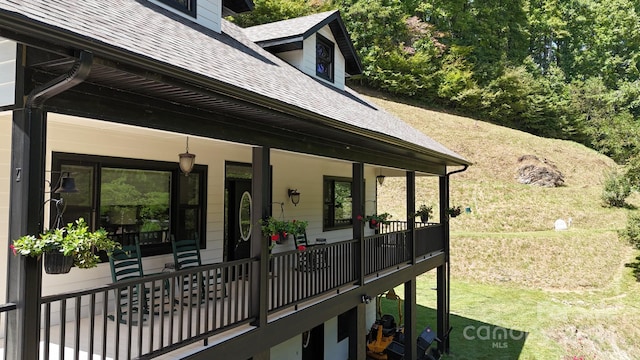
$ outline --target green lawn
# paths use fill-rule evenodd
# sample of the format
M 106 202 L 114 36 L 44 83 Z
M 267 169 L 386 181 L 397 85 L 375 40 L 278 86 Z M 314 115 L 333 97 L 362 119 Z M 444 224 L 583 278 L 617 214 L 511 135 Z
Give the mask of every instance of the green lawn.
M 640 359 L 640 257 L 640 252 L 618 238 L 617 230 L 624 228 L 628 213 L 639 211 L 634 208 L 620 209 L 603 207 L 600 198 L 604 173 L 617 167 L 613 161 L 581 145 L 566 141 L 547 139 L 473 120 L 392 102 L 378 97 L 372 100 L 474 163 L 468 171 L 451 177 L 451 204 L 470 208 L 471 212 L 451 220 L 451 307 L 452 315 L 451 352 L 445 359 L 600 359 L 633 360 Z M 564 175 L 565 185 L 558 188 L 543 188 L 520 184 L 515 181 L 518 159 L 521 155 L 532 155 L 552 161 Z M 405 179 L 388 177 L 379 191 L 378 208 L 393 214 L 395 219 L 405 219 Z M 435 272 L 421 276 L 418 284 L 419 330 L 428 325 L 435 327 L 436 292 L 431 289 L 435 287 Z M 417 206 L 423 203 L 438 206 L 438 181 L 432 177 L 418 177 L 417 182 Z M 573 219 L 569 231 L 553 231 L 553 223 L 557 218 Z M 396 305 L 384 302 L 384 311 L 397 316 Z M 636 194 L 628 200 L 637 207 L 640 197 Z M 402 296 L 402 286 L 395 290 Z

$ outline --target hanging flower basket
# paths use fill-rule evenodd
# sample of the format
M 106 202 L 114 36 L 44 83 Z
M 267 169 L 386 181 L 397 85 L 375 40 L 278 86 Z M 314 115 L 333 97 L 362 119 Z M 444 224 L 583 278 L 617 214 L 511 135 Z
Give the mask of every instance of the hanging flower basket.
M 74 256 L 65 256 L 62 252 L 55 252 L 50 252 L 44 253 L 44 269 L 47 274 L 64 274 L 69 273 L 72 266 L 74 262 Z

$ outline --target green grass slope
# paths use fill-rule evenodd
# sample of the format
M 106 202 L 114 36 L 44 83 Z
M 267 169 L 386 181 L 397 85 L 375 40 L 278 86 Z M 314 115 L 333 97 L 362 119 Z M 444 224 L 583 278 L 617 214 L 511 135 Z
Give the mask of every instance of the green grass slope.
M 539 137 L 526 133 L 466 118 L 394 102 L 377 95 L 369 99 L 474 163 L 466 172 L 451 176 L 451 203 L 472 210 L 451 220 L 452 300 L 453 323 L 451 359 L 601 359 L 640 359 L 640 285 L 633 276 L 630 265 L 639 263 L 638 252 L 617 237 L 617 230 L 625 227 L 628 210 L 603 207 L 600 198 L 604 173 L 617 166 L 612 160 L 576 143 Z M 516 181 L 518 158 L 523 155 L 532 155 L 552 161 L 564 175 L 565 187 L 545 188 L 521 184 Z M 391 212 L 395 218 L 404 218 L 404 178 L 388 178 L 379 190 L 379 209 Z M 425 274 L 421 279 L 419 305 L 425 309 L 423 322 L 435 325 L 430 309 L 435 309 L 434 274 Z M 437 215 L 438 191 L 437 179 L 421 176 L 417 181 L 417 202 L 435 205 Z M 511 329 L 527 333 L 526 340 L 500 341 L 498 332 L 485 338 L 470 330 L 484 329 L 482 323 L 494 330 Z M 573 218 L 569 231 L 553 231 L 554 220 Z

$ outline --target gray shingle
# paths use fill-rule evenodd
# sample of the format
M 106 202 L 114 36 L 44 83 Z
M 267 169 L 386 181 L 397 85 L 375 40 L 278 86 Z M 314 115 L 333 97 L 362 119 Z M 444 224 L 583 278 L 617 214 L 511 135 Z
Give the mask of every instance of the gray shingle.
M 222 24 L 222 34 L 216 33 L 142 0 L 18 0 L 2 0 L 0 4 L 0 11 L 17 13 L 36 22 L 40 22 L 64 31 L 134 53 L 146 58 L 189 70 L 204 77 L 214 79 L 262 96 L 284 102 L 292 106 L 319 114 L 343 123 L 388 135 L 440 153 L 466 163 L 463 158 L 397 118 L 363 100 L 352 90 L 343 91 L 326 86 L 289 65 L 252 42 L 242 29 L 224 20 Z M 309 23 L 317 20 L 309 17 Z

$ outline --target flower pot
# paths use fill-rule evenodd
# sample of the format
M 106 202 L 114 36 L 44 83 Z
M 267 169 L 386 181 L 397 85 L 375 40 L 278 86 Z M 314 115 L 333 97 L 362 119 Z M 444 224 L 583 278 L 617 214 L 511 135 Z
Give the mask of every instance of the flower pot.
M 64 274 L 68 273 L 73 265 L 73 256 L 66 256 L 59 252 L 48 252 L 44 254 L 44 266 L 46 274 Z
M 369 221 L 369 228 L 372 229 L 376 229 L 378 228 L 380 223 L 373 220 Z
M 420 215 L 421 222 L 426 223 L 427 223 L 429 218 L 428 215 Z

